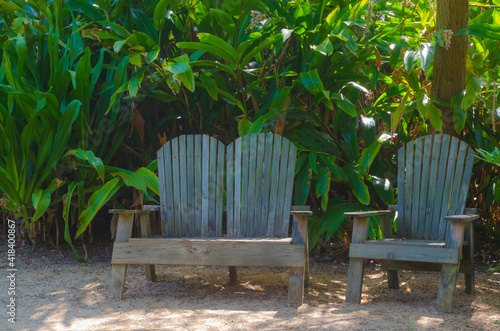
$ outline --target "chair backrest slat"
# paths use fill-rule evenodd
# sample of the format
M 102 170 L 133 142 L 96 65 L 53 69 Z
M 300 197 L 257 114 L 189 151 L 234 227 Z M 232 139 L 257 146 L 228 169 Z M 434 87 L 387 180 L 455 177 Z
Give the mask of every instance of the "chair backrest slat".
M 296 152 L 296 147 L 287 140 L 279 136 L 270 134 L 254 134 L 241 137 L 227 147 L 227 195 L 228 213 L 235 213 L 228 216 L 228 236 L 258 236 L 281 237 L 288 236 L 291 201 Z M 241 232 L 236 231 L 238 218 L 240 222 Z M 234 157 L 234 176 L 228 173 L 233 170 L 232 163 Z
M 457 138 L 446 135 L 429 135 L 418 139 L 403 146 L 398 152 L 398 236 L 409 238 L 444 239 L 449 227 L 446 216 L 463 213 L 474 159 L 474 151 L 464 142 L 460 142 Z
M 184 135 L 173 139 L 165 144 L 158 152 L 158 168 L 160 184 L 160 196 L 162 224 L 162 235 L 169 237 L 202 237 L 222 235 L 223 182 L 225 149 L 224 144 L 211 137 L 202 135 Z

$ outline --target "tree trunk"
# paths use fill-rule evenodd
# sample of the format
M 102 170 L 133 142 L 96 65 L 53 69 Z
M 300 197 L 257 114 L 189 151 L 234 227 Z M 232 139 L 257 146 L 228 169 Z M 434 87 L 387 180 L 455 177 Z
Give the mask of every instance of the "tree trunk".
M 454 35 L 451 39 L 451 44 L 447 49 L 438 45 L 435 52 L 433 68 L 432 86 L 431 93 L 432 97 L 446 102 L 450 102 L 451 98 L 465 89 L 466 69 L 467 35 Z M 450 30 L 454 33 L 467 27 L 468 23 L 468 14 L 469 0 L 438 0 L 437 4 L 436 31 L 442 30 Z M 443 127 L 441 132 L 454 136 L 459 136 L 454 127 L 453 116 L 453 110 L 442 106 L 438 106 L 442 113 Z M 430 132 L 436 132 L 433 127 Z

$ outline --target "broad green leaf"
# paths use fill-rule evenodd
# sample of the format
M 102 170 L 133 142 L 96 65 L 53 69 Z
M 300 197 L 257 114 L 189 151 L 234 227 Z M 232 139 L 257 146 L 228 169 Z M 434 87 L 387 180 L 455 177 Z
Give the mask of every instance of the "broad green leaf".
M 324 212 L 327 209 L 329 194 L 331 178 L 331 173 L 328 167 L 322 165 L 319 169 L 317 182 L 316 183 L 316 196 L 321 198 L 321 207 Z M 311 155 L 316 153 L 310 153 Z
M 431 123 L 436 130 L 437 131 L 441 131 L 443 126 L 442 115 L 441 110 L 437 107 L 431 102 L 430 104 L 429 117 Z
M 432 63 L 434 55 L 435 47 L 435 46 L 428 43 L 422 43 L 419 50 L 420 65 L 422 69 L 426 72 L 428 71 Z
M 373 181 L 372 179 L 372 184 L 374 187 L 377 193 L 383 202 L 387 205 L 393 205 L 394 203 L 394 193 L 392 188 L 388 179 L 383 179 L 373 176 L 372 175 Z
M 304 72 L 300 73 L 298 81 L 300 83 L 312 94 L 315 95 L 323 91 L 324 91 L 324 87 L 320 77 L 319 76 L 317 69 L 308 72 Z
M 135 97 L 144 77 L 144 70 L 140 70 L 139 73 L 138 73 L 132 77 L 129 84 L 129 93 L 131 97 Z
M 80 215 L 78 220 L 81 224 L 76 233 L 76 237 L 80 236 L 86 229 L 88 225 L 93 219 L 97 213 L 113 196 L 123 184 L 120 180 L 120 178 L 114 178 L 106 183 L 102 188 L 93 193 L 90 198 L 88 202 L 88 207 Z
M 406 93 L 395 112 L 392 114 L 391 119 L 391 132 L 395 132 L 402 118 L 408 97 L 409 97 L 409 93 Z
M 426 119 L 429 115 L 430 103 L 431 103 L 429 98 L 426 93 L 426 89 L 421 89 L 415 94 L 417 108 L 421 115 Z
M 415 51 L 408 50 L 405 52 L 404 59 L 405 70 L 408 72 L 409 72 L 414 68 L 417 63 L 419 56 L 419 52 Z
M 311 169 L 305 164 L 299 171 L 297 175 L 296 174 L 295 186 L 294 205 L 304 205 L 308 197 L 311 183 Z
M 160 0 L 157 4 L 154 11 L 153 20 L 154 25 L 157 30 L 161 30 L 161 29 L 167 18 L 167 11 L 170 1 L 171 0 Z
M 454 125 L 457 133 L 461 132 L 465 126 L 467 115 L 467 109 L 462 109 L 461 105 L 462 97 L 463 97 L 462 93 L 459 94 L 452 97 L 450 103 L 451 107 L 453 110 L 453 115 Z
M 484 81 L 480 78 L 475 76 L 471 78 L 468 81 L 465 94 L 462 99 L 461 104 L 461 108 L 463 109 L 467 109 L 472 106 L 473 103 L 477 96 L 478 92 L 480 92 L 484 83 Z
M 234 62 L 236 59 L 236 52 L 234 48 L 232 46 L 222 39 L 214 35 L 206 33 L 199 33 L 198 36 L 201 42 L 211 45 L 227 53 L 233 60 Z
M 238 131 L 240 136 L 242 136 L 248 134 L 252 124 L 246 117 L 243 117 L 238 123 Z
M 312 49 L 322 54 L 322 55 L 329 56 L 332 54 L 333 50 L 333 46 L 329 38 L 326 38 L 325 40 L 318 45 L 316 46 L 311 46 Z
M 380 149 L 380 142 L 377 140 L 372 143 L 366 148 L 363 151 L 358 162 L 361 168 L 364 172 L 368 172 L 369 169 Z
M 236 36 L 236 26 L 232 18 L 225 12 L 223 10 L 211 8 L 209 13 L 223 29 L 223 30 L 229 34 L 229 36 Z
M 247 53 L 241 61 L 240 64 L 241 67 L 246 67 L 247 64 L 259 53 L 273 44 L 279 41 L 284 37 L 281 33 L 269 37 L 257 46 Z
M 200 79 L 204 87 L 212 98 L 215 100 L 218 100 L 218 96 L 217 83 L 215 80 L 207 75 L 200 75 Z
M 344 167 L 343 169 L 349 180 L 348 183 L 352 191 L 356 197 L 362 204 L 367 205 L 370 203 L 370 198 L 368 188 L 364 183 L 361 175 L 359 172 L 359 165 L 355 165 L 349 164 Z
M 82 160 L 87 162 L 94 167 L 100 179 L 104 182 L 104 178 L 105 172 L 104 165 L 101 159 L 95 156 L 93 152 L 89 150 L 89 151 L 82 150 L 81 148 L 77 148 L 79 149 L 69 151 L 64 155 L 65 157 L 70 156 L 74 156 Z
M 336 100 L 335 102 L 344 112 L 352 117 L 357 117 L 358 114 L 355 105 L 341 93 L 332 93 L 332 98 Z
M 71 201 L 74 190 L 78 184 L 76 182 L 72 182 L 68 187 L 68 193 L 64 195 L 63 200 L 63 209 L 64 231 L 64 237 L 65 241 L 69 244 L 73 252 L 76 259 L 81 262 L 85 262 L 85 260 L 80 257 L 77 252 L 72 243 L 71 236 L 69 228 L 69 224 Z
M 132 17 L 134 18 L 136 26 L 139 28 L 140 32 L 142 32 L 146 34 L 152 38 L 157 45 L 159 43 L 158 32 L 149 15 L 140 10 L 137 10 L 133 8 L 131 8 Z
M 229 63 L 233 65 L 235 65 L 235 61 L 233 57 L 226 52 L 219 48 L 212 45 L 207 44 L 199 42 L 179 42 L 181 43 L 177 43 L 177 47 L 182 48 L 208 52 L 212 54 L 220 57 L 225 60 Z

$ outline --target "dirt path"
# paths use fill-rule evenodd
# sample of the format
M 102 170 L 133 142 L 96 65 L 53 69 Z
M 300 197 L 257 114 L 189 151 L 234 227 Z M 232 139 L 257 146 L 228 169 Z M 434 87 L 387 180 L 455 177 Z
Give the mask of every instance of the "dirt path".
M 306 289 L 303 306 L 297 309 L 287 306 L 288 275 L 286 269 L 258 268 L 241 268 L 239 272 L 240 286 L 227 287 L 227 269 L 218 267 L 176 267 L 157 266 L 157 272 L 163 279 L 155 283 L 146 281 L 142 266 L 129 266 L 124 301 L 107 300 L 109 279 L 111 267 L 109 249 L 91 263 L 81 265 L 66 253 L 52 252 L 19 252 L 16 284 L 17 324 L 8 323 L 5 312 L 1 315 L 0 330 L 232 330 L 243 329 L 264 330 L 285 329 L 374 330 L 415 330 L 428 329 L 461 330 L 500 330 L 500 273 L 488 277 L 483 271 L 476 274 L 478 292 L 474 296 L 465 294 L 463 275 L 459 278 L 454 314 L 436 313 L 435 306 L 439 278 L 437 273 L 401 273 L 401 290 L 389 290 L 383 273 L 377 264 L 370 265 L 366 270 L 362 305 L 349 305 L 344 303 L 347 269 L 347 264 L 312 263 L 310 287 Z M 0 301 L 4 312 L 8 299 L 7 262 L 3 256 L 0 260 Z

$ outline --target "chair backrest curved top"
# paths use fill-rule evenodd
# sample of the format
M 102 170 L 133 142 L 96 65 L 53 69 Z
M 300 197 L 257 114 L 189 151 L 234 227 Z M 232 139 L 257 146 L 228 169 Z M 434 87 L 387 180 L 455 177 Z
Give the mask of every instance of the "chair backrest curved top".
M 436 134 L 417 138 L 416 140 L 408 143 L 398 150 L 398 209 L 398 237 L 443 240 L 449 228 L 445 216 L 463 214 L 474 160 L 474 150 L 464 142 L 455 137 L 441 134 Z

